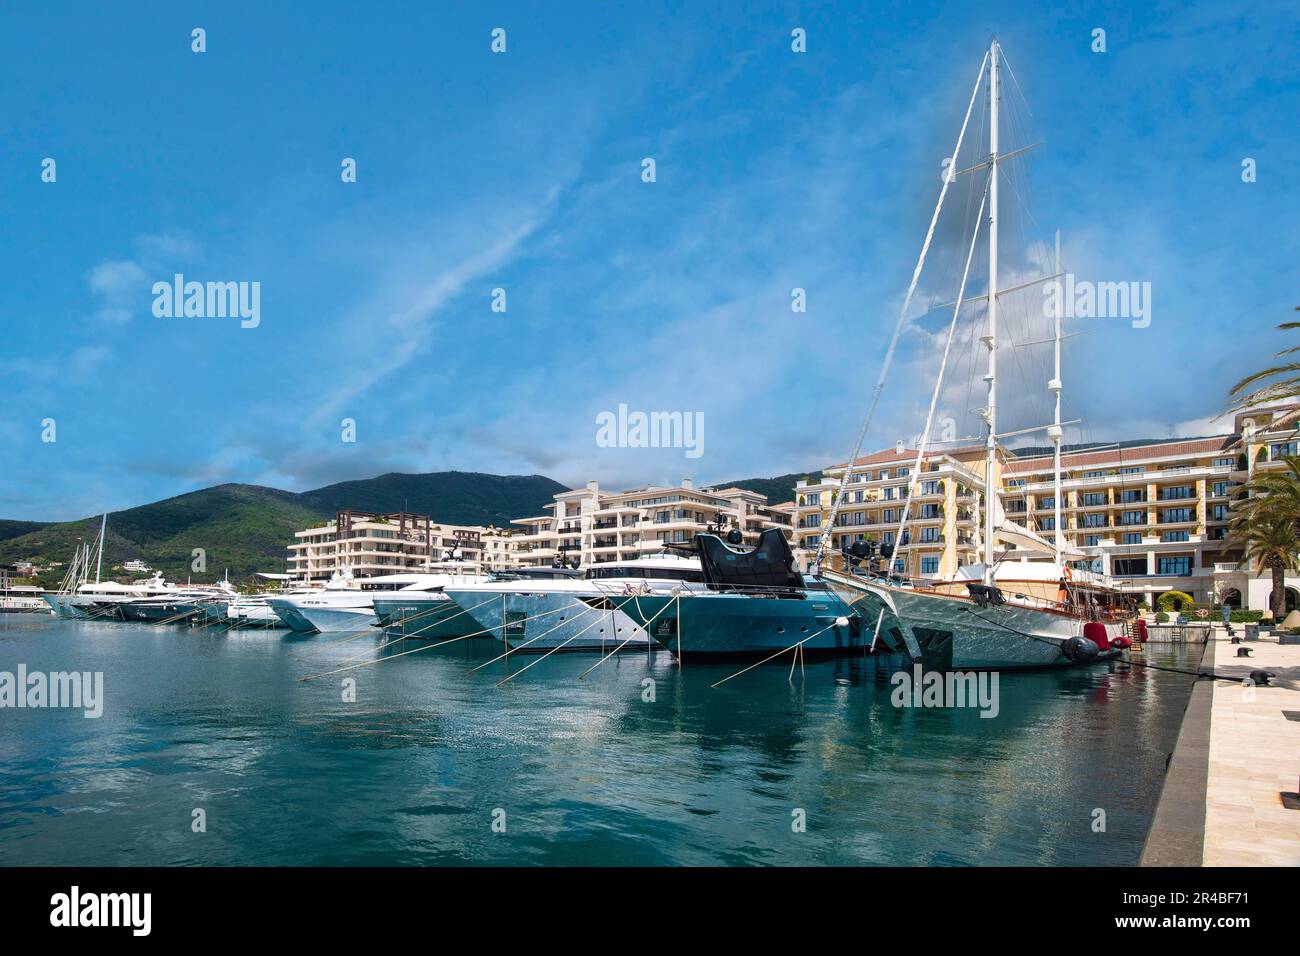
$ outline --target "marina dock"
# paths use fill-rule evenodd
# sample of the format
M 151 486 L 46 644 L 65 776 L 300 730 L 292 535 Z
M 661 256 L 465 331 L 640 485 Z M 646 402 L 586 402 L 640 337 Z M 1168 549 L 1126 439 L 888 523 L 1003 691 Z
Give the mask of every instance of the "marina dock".
M 1237 680 L 1200 680 L 1190 699 L 1141 862 L 1145 866 L 1300 866 L 1300 670 L 1300 644 L 1281 645 L 1277 636 L 1265 636 L 1234 645 L 1220 628 L 1215 628 L 1201 664 L 1202 672 L 1228 678 L 1247 678 L 1253 670 L 1266 670 L 1275 675 L 1269 686 L 1246 687 Z M 1240 658 L 1236 656 L 1237 647 L 1249 648 L 1252 656 Z

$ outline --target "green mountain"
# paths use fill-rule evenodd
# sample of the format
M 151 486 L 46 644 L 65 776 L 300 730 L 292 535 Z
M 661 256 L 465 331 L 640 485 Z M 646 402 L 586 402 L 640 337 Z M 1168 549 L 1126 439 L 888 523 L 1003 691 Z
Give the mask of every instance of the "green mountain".
M 814 480 L 821 479 L 821 470 L 791 473 L 770 478 L 756 478 L 714 483 L 711 487 L 720 488 L 735 487 L 760 493 L 766 495 L 769 503 L 778 504 L 794 500 L 796 482 L 805 479 Z
M 0 519 L 0 542 L 26 534 L 46 526 L 47 522 L 40 522 L 9 520 Z
M 449 524 L 508 524 L 512 518 L 537 514 L 565 486 L 543 476 L 500 476 L 474 473 L 446 472 L 417 475 L 390 474 L 367 480 L 344 482 L 300 494 L 255 485 L 225 484 L 119 512 L 109 513 L 104 575 L 111 578 L 111 567 L 138 558 L 173 580 L 214 580 L 229 570 L 232 579 L 243 578 L 255 571 L 283 571 L 286 549 L 296 531 L 315 524 L 345 508 L 384 512 L 408 511 L 430 514 Z M 94 516 L 68 523 L 0 522 L 0 564 L 27 559 L 38 563 L 67 562 L 80 541 L 97 542 L 101 518 Z M 207 569 L 201 572 L 191 569 L 197 547 L 203 549 Z M 43 584 L 57 583 L 61 570 L 46 573 Z M 20 533 L 6 538 L 3 532 L 11 527 Z
M 512 519 L 539 514 L 542 506 L 551 502 L 555 494 L 567 490 L 567 486 L 543 476 L 509 476 L 451 471 L 426 474 L 407 474 L 391 473 L 367 480 L 342 482 L 298 495 L 299 502 L 323 515 L 331 515 L 344 508 L 388 512 L 404 510 L 420 514 L 429 514 L 448 524 L 508 526 Z

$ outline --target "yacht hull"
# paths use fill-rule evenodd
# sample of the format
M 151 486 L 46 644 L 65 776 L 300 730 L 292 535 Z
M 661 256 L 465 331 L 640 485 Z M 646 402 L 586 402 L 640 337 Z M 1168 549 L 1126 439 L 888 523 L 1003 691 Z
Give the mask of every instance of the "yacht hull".
M 539 653 L 551 651 L 609 651 L 626 642 L 625 649 L 644 648 L 652 642 L 641 625 L 614 605 L 624 603 L 624 598 L 588 597 L 594 604 L 571 592 L 526 592 L 458 590 L 448 589 L 446 594 L 473 618 L 477 625 L 516 653 Z
M 372 607 L 338 607 L 312 606 L 298 608 L 297 612 L 313 629 L 322 633 L 356 632 L 367 629 L 378 623 Z
M 191 621 L 201 612 L 201 605 L 194 603 L 169 603 L 146 606 L 135 606 L 125 604 L 118 607 L 117 612 L 122 619 L 129 622 L 150 623 L 178 623 Z
M 648 628 L 653 639 L 682 658 L 747 658 L 773 655 L 801 643 L 805 656 L 843 656 L 863 653 L 872 641 L 864 620 L 839 596 L 829 591 L 814 591 L 799 597 L 780 598 L 720 592 L 639 597 L 626 606 L 634 621 Z
M 317 629 L 314 624 L 306 618 L 294 604 L 283 598 L 269 598 L 267 602 L 285 626 L 289 627 L 294 632 L 306 634 L 315 633 Z
M 474 618 L 448 597 L 440 595 L 435 598 L 395 598 L 375 599 L 374 612 L 377 623 L 392 637 L 446 640 L 472 635 L 483 628 Z
M 1084 622 L 1076 616 L 1011 603 L 982 607 L 966 597 L 886 587 L 863 581 L 848 583 L 836 577 L 839 587 L 854 591 L 864 616 L 881 621 L 881 633 L 890 635 L 898 645 L 903 643 L 902 624 L 908 625 L 919 646 L 924 665 L 945 670 L 1010 670 L 1076 666 L 1076 662 L 1067 657 L 1061 648 L 1069 639 L 1082 636 Z M 1123 635 L 1125 629 L 1122 623 L 1107 623 L 1107 635 L 1112 639 Z M 1088 664 L 1118 657 L 1118 650 L 1109 649 Z

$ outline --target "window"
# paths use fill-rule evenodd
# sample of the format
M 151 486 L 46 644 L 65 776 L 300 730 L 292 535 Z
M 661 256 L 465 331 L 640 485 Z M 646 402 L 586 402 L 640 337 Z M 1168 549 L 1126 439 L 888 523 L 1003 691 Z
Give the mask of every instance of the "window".
M 820 492 L 814 492 L 806 495 L 805 501 L 806 505 L 813 506 L 820 506 Z
M 1147 574 L 1147 558 L 1126 558 L 1113 561 L 1113 574 L 1117 576 L 1143 576 Z
M 1162 496 L 1164 500 L 1176 500 L 1189 499 L 1194 497 L 1194 489 L 1189 486 L 1177 486 L 1164 489 Z
M 1083 522 L 1082 526 L 1086 528 L 1106 527 L 1106 515 L 1099 513 L 1092 513 L 1083 516 Z
M 1125 511 L 1121 514 L 1120 525 L 1141 525 L 1146 524 L 1146 512 L 1137 510 Z
M 1282 443 L 1274 443 L 1270 445 L 1270 460 L 1276 461 L 1286 457 L 1298 455 L 1298 443 L 1294 441 Z
M 1104 493 L 1094 493 L 1083 494 L 1080 498 L 1080 504 L 1083 506 L 1101 506 L 1106 504 Z
M 1055 508 L 1055 496 L 1045 497 L 1039 500 L 1037 507 L 1041 509 Z
M 1055 517 L 1047 517 L 1042 519 L 1038 523 L 1038 531 L 1055 531 Z
M 1099 470 L 1097 471 L 1088 471 L 1083 474 L 1084 479 L 1100 478 L 1105 477 L 1105 472 Z
M 1173 531 L 1171 532 L 1165 532 L 1162 536 L 1161 540 L 1165 542 L 1185 542 L 1189 541 L 1189 532 L 1185 531 Z
M 938 494 L 938 482 L 933 480 L 922 482 L 921 493 L 927 495 Z
M 922 506 L 919 510 L 919 518 L 924 519 L 935 519 L 941 516 L 939 506 L 934 504 L 928 504 Z
M 1181 522 L 1189 522 L 1194 520 L 1193 510 L 1189 508 L 1173 508 L 1164 510 L 1161 515 L 1161 521 L 1166 523 Z
M 1144 468 L 1140 466 L 1127 466 L 1119 469 L 1119 474 L 1125 475 L 1144 474 Z
M 889 508 L 891 509 L 885 509 L 883 513 L 883 521 L 886 523 L 894 523 L 897 519 L 897 513 L 895 509 Z
M 1212 495 L 1216 497 L 1226 497 L 1229 490 L 1229 482 L 1225 481 L 1215 481 L 1212 486 Z
M 1087 535 L 1084 539 L 1084 546 L 1086 547 L 1099 546 L 1101 542 L 1101 537 L 1097 535 Z
M 1142 544 L 1142 534 L 1139 532 L 1127 532 L 1122 535 L 1122 544 Z
M 938 574 L 939 558 L 936 556 L 926 556 L 921 558 L 921 574 Z
M 1227 521 L 1229 518 L 1229 509 L 1227 505 L 1220 504 L 1212 506 L 1210 514 L 1210 520 L 1215 521 Z
M 894 491 L 896 490 L 892 487 L 886 487 L 883 492 L 883 500 L 893 500 L 895 496 Z
M 926 543 L 934 543 L 939 541 L 939 529 L 935 527 L 927 527 L 921 529 L 919 533 L 919 541 Z
M 1129 504 L 1130 503 L 1144 503 L 1147 499 L 1145 490 L 1124 490 L 1121 496 L 1121 503 Z
M 1163 575 L 1189 576 L 1191 572 L 1191 558 L 1187 556 L 1158 557 L 1157 565 L 1158 569 L 1157 573 Z

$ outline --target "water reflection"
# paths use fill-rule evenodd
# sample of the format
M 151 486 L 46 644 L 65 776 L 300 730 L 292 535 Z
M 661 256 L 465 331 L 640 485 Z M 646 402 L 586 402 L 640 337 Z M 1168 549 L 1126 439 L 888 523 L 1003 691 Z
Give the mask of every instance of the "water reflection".
M 587 654 L 517 655 L 471 672 L 503 651 L 496 641 L 469 640 L 438 647 L 407 641 L 385 646 L 378 634 L 345 641 L 252 632 L 232 634 L 51 620 L 0 630 L 0 668 L 104 670 L 107 711 L 98 722 L 61 712 L 11 711 L 0 716 L 0 863 L 468 863 L 655 864 L 678 863 L 998 864 L 1136 863 L 1192 680 L 1184 676 L 1113 665 L 1081 670 L 1001 675 L 998 717 L 981 719 L 978 709 L 893 707 L 890 677 L 900 662 L 876 658 L 808 663 L 803 669 L 776 662 L 712 689 L 740 665 L 678 664 L 668 653 L 621 653 L 582 679 L 596 659 Z M 210 830 L 200 840 L 188 827 L 195 806 L 206 809 Z M 493 810 L 506 812 L 507 833 L 491 831 Z M 794 812 L 806 813 L 807 833 L 791 829 Z M 1091 828 L 1097 808 L 1106 810 L 1106 832 Z M 355 702 L 345 700 L 344 678 L 355 681 Z M 495 683 L 534 661 L 535 665 L 500 687 Z M 379 655 L 382 662 L 331 673 Z M 1159 658 L 1178 665 L 1178 651 Z

